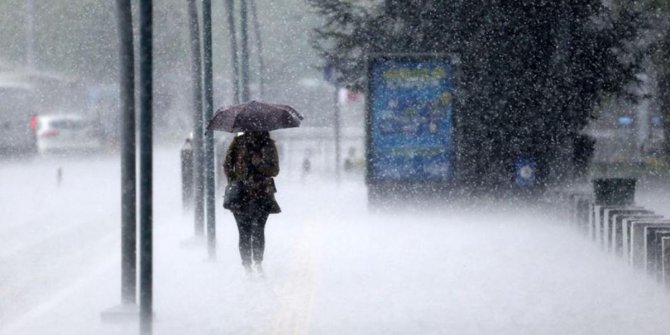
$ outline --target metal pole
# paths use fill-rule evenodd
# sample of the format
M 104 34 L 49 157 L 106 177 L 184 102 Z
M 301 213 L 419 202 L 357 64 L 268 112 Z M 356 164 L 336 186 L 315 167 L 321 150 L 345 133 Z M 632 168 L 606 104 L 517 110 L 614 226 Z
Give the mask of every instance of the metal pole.
M 202 89 L 202 64 L 200 38 L 200 29 L 198 19 L 198 13 L 196 0 L 188 0 L 188 10 L 190 21 L 190 35 L 192 58 L 191 70 L 192 68 L 193 94 L 193 147 L 194 203 L 194 218 L 195 234 L 197 238 L 203 236 L 204 230 L 204 178 L 203 165 L 204 167 L 203 132 Z
M 140 116 L 139 120 L 140 130 L 140 144 L 139 148 L 140 158 L 140 319 L 140 334 L 152 334 L 153 281 L 153 239 L 152 224 L 153 217 L 152 188 L 152 172 L 153 168 L 152 155 L 152 106 L 153 102 L 152 89 L 153 85 L 152 80 L 152 0 L 139 0 L 140 51 L 140 63 L 139 67 L 140 77 Z
M 210 259 L 216 259 L 216 241 L 215 218 L 215 202 L 214 148 L 213 131 L 207 131 L 205 139 L 205 173 L 206 179 L 205 188 L 208 253 Z M 210 120 L 213 113 L 213 99 L 212 40 L 211 4 L 211 0 L 202 0 L 203 24 L 203 57 L 204 119 Z
M 256 2 L 255 0 L 249 0 L 251 8 L 252 18 L 254 29 L 254 33 L 256 45 L 259 67 L 259 77 L 258 75 L 259 83 L 259 96 L 262 98 L 264 95 L 264 79 L 265 67 L 263 57 L 263 49 L 261 36 L 259 19 L 258 18 Z
M 136 304 L 136 247 L 137 243 L 136 228 L 136 134 L 135 113 L 135 82 L 131 0 L 116 0 L 120 62 L 120 97 L 122 113 L 121 146 L 121 214 L 122 222 L 121 233 L 122 239 L 121 256 L 122 260 L 121 279 L 122 304 Z
M 248 17 L 247 4 L 246 0 L 240 0 L 240 13 L 241 35 L 241 102 L 248 102 L 250 98 L 249 85 L 249 60 L 248 37 Z
M 340 181 L 340 163 L 341 159 L 340 148 L 341 137 L 340 120 L 339 95 L 339 86 L 335 84 L 334 105 L 334 126 L 335 148 L 335 168 L 336 182 L 339 183 Z
M 26 51 L 25 58 L 26 66 L 31 69 L 34 68 L 35 58 L 34 48 L 35 46 L 35 41 L 34 37 L 35 27 L 34 23 L 35 21 L 35 15 L 34 0 L 26 0 L 25 5 L 25 17 L 26 21 L 25 25 L 26 33 Z
M 234 14 L 234 0 L 224 0 L 227 10 L 227 18 L 229 30 L 229 34 L 231 53 L 231 61 L 233 68 L 232 78 L 233 90 L 233 103 L 238 104 L 240 100 L 240 83 L 239 74 L 240 70 L 239 65 L 237 45 L 237 37 L 235 25 Z

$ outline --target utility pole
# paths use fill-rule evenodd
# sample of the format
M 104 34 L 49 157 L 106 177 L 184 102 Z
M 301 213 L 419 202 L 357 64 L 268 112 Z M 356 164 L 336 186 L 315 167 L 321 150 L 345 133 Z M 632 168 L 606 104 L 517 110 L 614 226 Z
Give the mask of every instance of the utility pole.
M 192 55 L 191 64 L 193 89 L 193 152 L 194 204 L 194 215 L 195 237 L 202 237 L 204 233 L 204 174 L 203 169 L 204 165 L 203 134 L 203 130 L 202 77 L 202 63 L 200 37 L 200 30 L 196 0 L 188 0 L 188 5 L 191 53 Z
M 339 185 L 341 178 L 340 173 L 341 151 L 340 147 L 341 137 L 340 115 L 339 94 L 339 84 L 334 84 L 335 89 L 334 100 L 334 120 L 333 124 L 334 126 L 335 148 L 335 173 L 336 181 Z
M 234 0 L 224 0 L 226 6 L 227 12 L 227 19 L 230 43 L 231 53 L 232 73 L 233 95 L 233 104 L 238 104 L 240 101 L 240 83 L 239 74 L 240 70 L 238 57 L 236 28 L 234 16 Z
M 152 334 L 153 294 L 153 185 L 152 181 L 153 173 L 152 149 L 153 137 L 152 127 L 153 83 L 152 73 L 153 69 L 153 62 L 152 27 L 153 23 L 152 0 L 139 0 L 140 51 L 139 78 L 140 116 L 139 120 L 140 130 L 140 144 L 139 148 L 140 164 L 140 333 L 144 335 Z
M 205 173 L 206 179 L 205 188 L 208 253 L 210 260 L 216 259 L 215 203 L 214 205 L 215 191 L 214 158 L 214 152 L 213 131 L 207 131 L 205 139 Z M 208 121 L 212 118 L 213 110 L 213 100 L 212 37 L 211 6 L 211 0 L 202 0 L 203 24 L 203 29 L 202 33 L 203 39 L 203 57 L 204 119 Z
M 25 61 L 26 65 L 29 69 L 33 69 L 35 66 L 35 54 L 34 50 L 35 44 L 35 13 L 34 0 L 28 0 L 24 3 L 25 17 L 25 44 L 26 42 Z
M 259 19 L 258 18 L 257 8 L 255 0 L 248 0 L 250 4 L 251 8 L 252 18 L 254 29 L 254 34 L 256 45 L 256 49 L 258 58 L 259 72 L 258 70 L 259 90 L 259 96 L 262 98 L 264 95 L 264 80 L 265 66 L 263 58 L 263 50 Z
M 116 0 L 116 7 L 117 29 L 119 41 L 119 94 L 121 109 L 121 197 L 121 305 L 101 312 L 101 320 L 106 321 L 112 321 L 129 318 L 137 318 L 138 314 L 137 303 L 137 234 L 136 202 L 137 198 L 136 173 L 136 133 L 135 110 L 135 78 L 133 28 L 131 0 Z
M 341 140 L 340 111 L 339 98 L 340 84 L 339 84 L 335 74 L 335 67 L 332 63 L 328 63 L 324 68 L 324 76 L 325 80 L 333 85 L 333 129 L 334 133 L 335 155 L 335 173 L 336 181 L 339 185 L 340 179 L 340 165 L 341 155 L 340 144 Z
M 248 36 L 248 19 L 247 0 L 240 0 L 240 13 L 241 35 L 241 103 L 247 102 L 250 100 L 249 83 L 249 59 Z

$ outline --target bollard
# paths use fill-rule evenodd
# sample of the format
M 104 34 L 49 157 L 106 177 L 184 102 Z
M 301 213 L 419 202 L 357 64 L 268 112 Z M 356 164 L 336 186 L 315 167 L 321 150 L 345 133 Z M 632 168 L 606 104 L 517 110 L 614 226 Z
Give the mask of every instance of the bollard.
M 632 209 L 623 211 L 613 215 L 612 220 L 613 228 L 611 232 L 612 252 L 619 257 L 624 257 L 624 243 L 629 244 L 628 239 L 624 240 L 624 228 L 626 231 L 626 236 L 629 236 L 628 220 L 643 219 L 659 219 L 663 217 L 656 214 L 652 211 L 641 209 L 643 210 L 635 209 Z
M 180 152 L 181 164 L 182 199 L 182 205 L 185 210 L 193 208 L 194 199 L 193 166 L 193 149 L 190 137 L 185 140 Z
M 584 195 L 577 198 L 576 207 L 576 223 L 579 231 L 587 236 L 589 228 L 588 228 L 590 213 L 589 211 L 591 207 L 592 201 L 592 197 L 589 195 Z
M 649 227 L 645 228 L 646 258 L 647 273 L 659 282 L 662 278 L 662 263 L 663 261 L 662 256 L 663 250 L 662 243 L 662 239 L 666 237 L 670 237 L 670 227 L 666 226 L 662 226 L 660 227 Z
M 662 245 L 662 256 L 661 254 L 662 260 L 662 267 L 661 271 L 662 283 L 665 285 L 666 289 L 670 289 L 670 237 L 663 237 L 661 241 Z
M 658 219 L 646 219 L 644 220 L 634 220 L 631 222 L 630 235 L 630 253 L 629 257 L 630 263 L 633 267 L 645 270 L 647 269 L 647 251 L 648 247 L 647 232 L 649 228 L 657 227 L 662 228 L 670 228 L 670 220 Z

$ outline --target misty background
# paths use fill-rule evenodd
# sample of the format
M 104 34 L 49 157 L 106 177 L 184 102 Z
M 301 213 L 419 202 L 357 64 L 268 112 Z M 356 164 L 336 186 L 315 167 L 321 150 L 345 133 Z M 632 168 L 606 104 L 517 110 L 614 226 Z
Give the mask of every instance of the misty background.
M 118 100 L 117 86 L 119 69 L 117 27 L 114 1 L 34 1 L 31 8 L 25 0 L 9 0 L 0 2 L 0 33 L 3 47 L 0 51 L 0 71 L 22 71 L 29 67 L 45 76 L 49 74 L 71 88 L 63 104 L 80 104 L 69 108 L 90 109 L 98 108 L 90 101 L 103 94 L 102 100 Z M 322 126 L 328 124 L 332 117 L 332 110 L 324 110 L 324 106 L 332 106 L 334 88 L 323 81 L 319 58 L 310 45 L 311 30 L 320 20 L 302 0 L 260 2 L 256 5 L 263 47 L 264 70 L 261 75 L 256 44 L 256 34 L 251 25 L 249 31 L 251 54 L 251 98 L 292 104 L 307 116 L 306 125 Z M 187 8 L 185 1 L 168 0 L 154 2 L 154 47 L 155 111 L 156 133 L 162 136 L 184 139 L 190 132 L 192 118 L 190 54 Z M 224 1 L 213 1 L 214 95 L 215 108 L 231 103 L 232 89 L 230 79 L 232 70 Z M 261 98 L 259 79 L 263 75 L 264 91 Z M 32 35 L 33 53 L 29 52 L 30 35 Z
M 530 158 L 537 162 L 540 185 L 560 183 L 584 173 L 576 154 L 584 144 L 595 143 L 595 153 L 588 157 L 592 173 L 661 174 L 668 169 L 670 90 L 669 2 L 664 0 L 626 1 L 528 1 L 512 4 L 478 1 L 322 1 L 286 0 L 256 3 L 250 9 L 251 98 L 290 104 L 306 115 L 305 127 L 332 127 L 335 84 L 355 92 L 364 91 L 366 55 L 373 53 L 438 53 L 451 55 L 458 64 L 458 95 L 456 111 L 456 158 L 462 184 L 485 190 L 507 188 L 517 159 Z M 95 115 L 110 125 L 118 121 L 118 46 L 114 3 L 97 1 L 39 1 L 5 0 L 0 5 L 0 34 L 4 46 L 0 52 L 0 70 L 5 73 L 29 71 L 52 85 L 41 94 L 39 112 L 50 109 L 72 109 Z M 183 1 L 169 0 L 154 3 L 155 128 L 159 138 L 183 139 L 192 131 L 191 81 L 187 5 Z M 214 107 L 232 103 L 232 67 L 224 1 L 213 1 Z M 363 103 L 343 112 L 344 128 L 363 130 Z M 332 71 L 326 82 L 323 67 L 328 65 Z M 260 35 L 262 55 L 257 48 Z

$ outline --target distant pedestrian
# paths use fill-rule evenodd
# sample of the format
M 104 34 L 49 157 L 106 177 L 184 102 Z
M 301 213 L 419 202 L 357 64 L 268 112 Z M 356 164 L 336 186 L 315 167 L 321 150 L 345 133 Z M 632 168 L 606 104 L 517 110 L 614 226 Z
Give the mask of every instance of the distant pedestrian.
M 63 178 L 63 171 L 62 167 L 58 167 L 57 172 L 57 185 L 60 186 L 62 182 Z
M 354 167 L 354 162 L 356 153 L 356 149 L 352 147 L 351 146 L 348 150 L 348 155 L 344 162 L 344 170 L 348 172 L 352 171 Z
M 309 174 L 311 170 L 311 157 L 312 153 L 310 149 L 309 148 L 305 150 L 305 152 L 302 164 L 302 176 L 303 178 Z
M 276 188 L 273 177 L 277 176 L 279 169 L 279 161 L 276 147 L 268 132 L 262 131 L 247 131 L 233 139 L 229 147 L 224 161 L 223 168 L 229 184 L 239 182 L 241 192 L 240 203 L 229 208 L 233 213 L 239 230 L 239 248 L 243 266 L 249 275 L 255 270 L 259 275 L 263 275 L 262 263 L 264 254 L 265 242 L 264 228 L 269 215 L 281 211 L 279 206 L 275 199 Z

